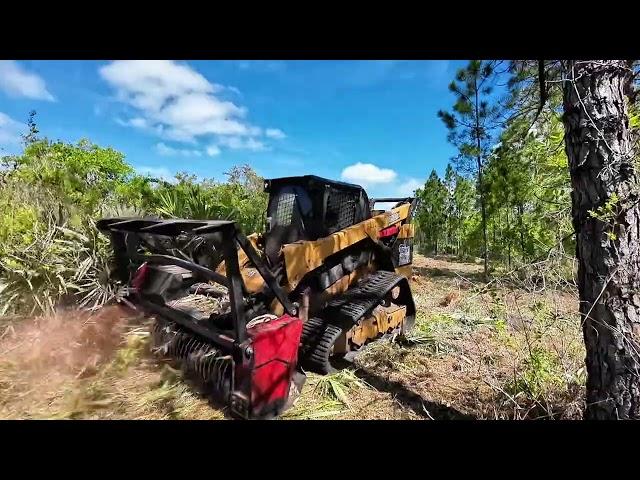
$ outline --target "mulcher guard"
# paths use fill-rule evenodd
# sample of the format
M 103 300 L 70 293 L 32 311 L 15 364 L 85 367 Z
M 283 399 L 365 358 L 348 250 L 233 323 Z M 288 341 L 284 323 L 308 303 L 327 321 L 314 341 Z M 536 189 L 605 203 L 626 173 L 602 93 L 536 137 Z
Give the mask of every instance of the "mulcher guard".
M 140 218 L 111 218 L 98 221 L 98 229 L 110 236 L 115 256 L 116 274 L 129 290 L 128 301 L 156 317 L 153 335 L 154 349 L 158 354 L 178 360 L 189 377 L 197 380 L 204 390 L 229 407 L 233 416 L 243 418 L 270 418 L 282 412 L 288 401 L 296 369 L 302 322 L 297 316 L 297 305 L 292 304 L 252 245 L 232 221 L 163 220 Z M 241 276 L 238 263 L 238 246 L 243 250 L 264 280 L 265 288 L 257 294 L 248 294 Z M 284 308 L 284 314 L 279 317 L 268 313 L 267 306 L 277 299 Z M 216 272 L 216 268 L 224 259 L 226 275 Z

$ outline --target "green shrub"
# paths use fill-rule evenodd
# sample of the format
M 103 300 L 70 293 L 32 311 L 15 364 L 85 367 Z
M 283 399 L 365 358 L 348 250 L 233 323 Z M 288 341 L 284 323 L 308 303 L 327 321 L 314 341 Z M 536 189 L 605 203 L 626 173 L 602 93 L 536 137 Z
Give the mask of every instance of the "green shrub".
M 56 225 L 52 222 L 44 225 L 40 224 L 33 229 L 33 241 L 27 244 L 14 244 L 11 249 L 4 248 L 0 260 L 0 315 L 30 315 L 36 313 L 52 313 L 58 305 L 77 304 L 85 308 L 95 309 L 114 298 L 117 292 L 117 286 L 111 283 L 108 276 L 111 253 L 107 239 L 95 229 L 95 225 L 90 221 L 81 232 Z
M 222 183 L 183 174 L 177 175 L 175 184 L 136 174 L 120 153 L 110 148 L 103 148 L 84 139 L 74 144 L 37 138 L 37 129 L 31 115 L 29 124 L 31 133 L 25 136 L 25 148 L 21 154 L 3 157 L 0 172 L 0 315 L 26 315 L 51 312 L 59 305 L 75 305 L 85 308 L 97 308 L 117 296 L 118 288 L 109 278 L 111 255 L 110 242 L 96 230 L 94 221 L 104 216 L 153 216 L 204 219 L 235 219 L 247 233 L 262 230 L 267 201 L 263 188 L 263 180 L 249 166 L 235 167 L 227 174 L 229 181 Z
M 264 225 L 264 218 L 267 206 L 267 196 L 263 191 L 263 179 L 256 174 L 249 166 L 233 167 L 227 174 L 227 182 L 222 183 L 211 180 L 198 181 L 195 177 L 185 174 L 176 175 L 177 183 L 171 184 L 166 182 L 154 189 L 154 203 L 148 206 L 152 212 L 164 218 L 225 219 L 234 219 L 246 234 L 263 231 Z
M 561 387 L 565 382 L 560 364 L 556 355 L 548 350 L 541 347 L 535 347 L 530 353 L 523 363 L 523 367 L 514 379 L 506 385 L 505 390 L 515 397 L 523 394 L 533 400 L 537 400 L 554 387 Z

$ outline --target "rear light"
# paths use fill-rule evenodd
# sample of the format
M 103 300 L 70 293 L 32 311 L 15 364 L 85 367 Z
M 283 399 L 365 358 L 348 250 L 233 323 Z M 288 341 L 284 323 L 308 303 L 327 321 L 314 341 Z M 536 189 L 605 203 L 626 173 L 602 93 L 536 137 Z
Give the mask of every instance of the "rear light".
M 397 234 L 400 230 L 398 226 L 391 226 L 384 229 L 380 230 L 379 235 L 378 233 L 379 238 L 384 238 L 392 236 Z

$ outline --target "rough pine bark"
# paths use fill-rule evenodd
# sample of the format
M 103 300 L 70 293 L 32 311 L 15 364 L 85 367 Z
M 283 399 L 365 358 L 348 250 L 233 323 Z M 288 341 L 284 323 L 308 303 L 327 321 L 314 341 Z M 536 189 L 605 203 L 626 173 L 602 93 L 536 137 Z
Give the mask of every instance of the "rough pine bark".
M 581 315 L 586 352 L 587 385 L 585 419 L 640 419 L 640 378 L 639 373 L 640 327 L 640 218 L 638 177 L 628 117 L 627 96 L 630 88 L 631 66 L 629 61 L 589 60 L 565 62 L 565 81 L 563 85 L 565 139 L 572 184 L 572 216 L 577 239 L 578 280 Z

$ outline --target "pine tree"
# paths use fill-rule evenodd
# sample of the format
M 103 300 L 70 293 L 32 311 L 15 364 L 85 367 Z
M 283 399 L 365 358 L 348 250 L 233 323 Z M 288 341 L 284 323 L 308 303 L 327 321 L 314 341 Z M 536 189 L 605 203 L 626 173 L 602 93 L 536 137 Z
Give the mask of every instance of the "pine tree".
M 445 203 L 445 230 L 446 238 L 444 247 L 448 251 L 454 246 L 454 239 L 456 234 L 455 229 L 455 203 L 453 194 L 455 190 L 456 178 L 456 173 L 451 164 L 448 164 L 445 172 L 444 185 L 447 192 Z
M 454 80 L 449 86 L 449 90 L 455 95 L 456 99 L 452 112 L 439 111 L 438 115 L 443 121 L 449 131 L 448 140 L 459 149 L 458 160 L 462 169 L 467 169 L 470 165 L 476 179 L 481 212 L 481 224 L 483 239 L 484 275 L 486 280 L 488 273 L 488 254 L 486 200 L 486 192 L 483 179 L 485 164 L 490 151 L 494 128 L 499 124 L 499 108 L 490 102 L 494 73 L 495 61 L 471 60 L 467 67 L 458 71 Z
M 38 138 L 39 131 L 35 119 L 36 113 L 35 109 L 29 112 L 29 117 L 27 123 L 28 128 L 28 132 L 22 135 L 23 143 L 27 146 L 38 141 L 39 137 Z
M 471 222 L 475 212 L 474 210 L 475 198 L 474 186 L 472 182 L 460 175 L 456 174 L 455 181 L 455 187 L 453 193 L 454 216 L 456 243 L 456 254 L 460 255 L 464 253 L 469 253 L 468 246 L 470 242 L 467 239 L 470 229 L 466 228 Z
M 436 255 L 438 254 L 441 239 L 443 238 L 443 230 L 447 220 L 446 211 L 447 195 L 447 191 L 442 181 L 433 169 L 430 176 L 422 189 L 418 189 L 416 193 L 420 203 L 416 216 L 428 248 L 433 250 Z
M 585 419 L 640 419 L 640 332 L 638 325 L 640 306 L 636 293 L 640 288 L 640 264 L 637 253 L 640 246 L 640 190 L 638 168 L 638 146 L 631 121 L 637 94 L 634 84 L 638 79 L 637 65 L 634 61 L 612 60 L 553 60 L 549 61 L 517 61 L 512 63 L 513 79 L 511 83 L 516 114 L 529 120 L 532 130 L 538 130 L 540 143 L 553 137 L 555 132 L 537 128 L 538 117 L 546 105 L 551 112 L 555 111 L 554 99 L 560 98 L 564 133 L 564 143 L 571 182 L 571 217 L 576 238 L 577 276 L 581 317 L 586 350 L 587 384 L 587 405 Z M 559 215 L 549 209 L 537 208 L 530 213 L 540 220 L 565 216 L 564 209 L 557 207 Z M 553 204 L 566 197 L 565 192 L 553 183 L 562 177 L 555 175 L 547 185 L 558 194 L 550 199 Z M 556 162 L 546 162 L 547 166 L 555 170 Z M 542 232 L 549 234 L 551 225 L 547 224 Z
M 629 124 L 629 97 L 633 90 L 632 84 L 633 72 L 631 62 L 616 60 L 582 60 L 564 62 L 563 84 L 565 140 L 573 189 L 572 200 L 573 222 L 577 237 L 578 283 L 586 351 L 587 383 L 587 405 L 585 417 L 591 419 L 640 419 L 640 298 L 638 294 L 640 287 L 640 179 L 637 169 L 637 152 Z

